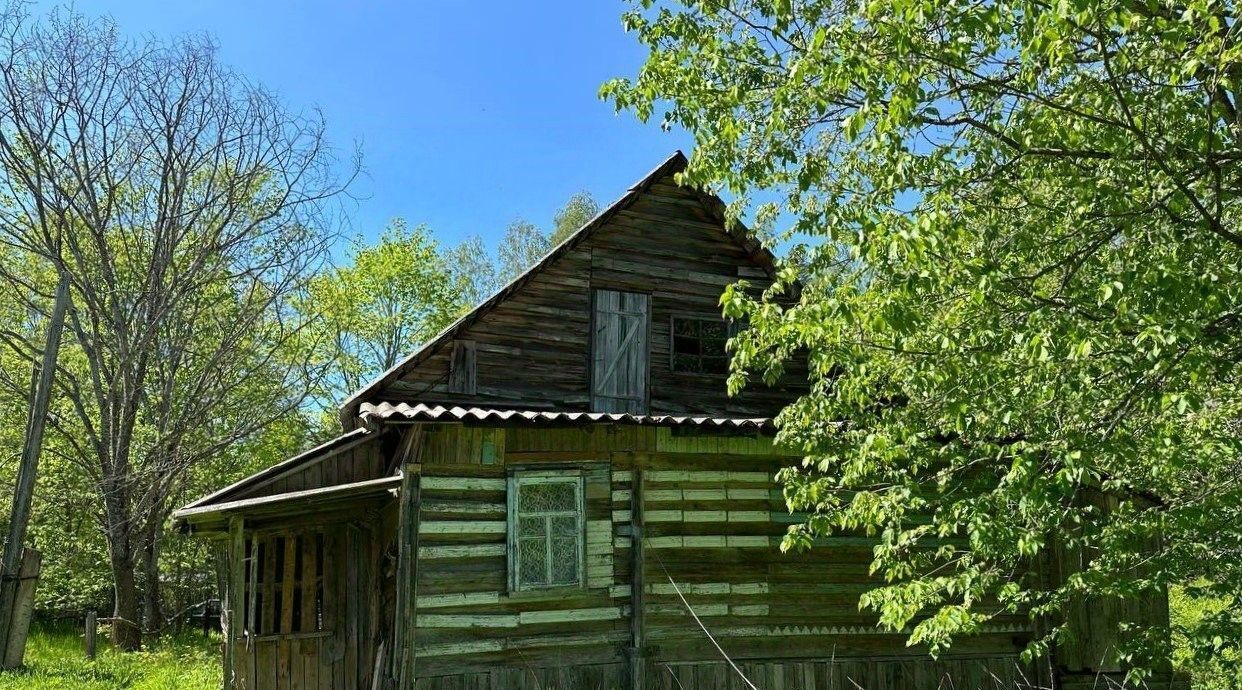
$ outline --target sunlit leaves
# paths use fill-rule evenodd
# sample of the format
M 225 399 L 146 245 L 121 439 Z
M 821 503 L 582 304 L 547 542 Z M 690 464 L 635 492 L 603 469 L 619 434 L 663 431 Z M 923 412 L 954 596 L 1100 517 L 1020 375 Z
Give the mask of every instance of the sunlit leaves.
M 1229 618 L 1238 619 L 1242 593 L 1238 363 L 1242 356 L 1242 239 L 1231 231 L 1241 220 L 1236 65 L 1242 56 L 1231 7 L 1207 0 L 1179 4 L 1064 2 L 955 3 L 914 0 L 863 2 L 741 0 L 725 3 L 686 1 L 651 11 L 638 5 L 625 21 L 650 54 L 637 76 L 604 85 L 603 96 L 645 118 L 657 112 L 695 136 L 696 149 L 685 180 L 732 192 L 739 217 L 756 195 L 780 200 L 753 216 L 790 249 L 800 285 L 796 304 L 786 302 L 795 277 L 787 270 L 764 297 L 731 288 L 721 300 L 724 312 L 753 326 L 734 340 L 733 392 L 797 354 L 808 357 L 813 390 L 781 413 L 782 440 L 805 451 L 806 467 L 782 474 L 790 509 L 808 515 L 786 538 L 787 548 L 815 548 L 816 538 L 843 530 L 877 534 L 874 570 L 890 583 L 864 597 L 882 623 L 937 651 L 1000 616 L 1049 614 L 1073 596 L 1157 592 L 1166 584 L 1208 581 L 1232 604 L 1188 637 L 1209 650 Z M 1088 570 L 1047 587 L 1021 575 L 1054 545 L 1093 553 Z M 1129 627 L 1120 654 L 1139 673 L 1161 648 L 1158 633 Z M 1108 511 L 1083 499 L 1092 490 L 1116 497 Z M 1037 653 L 1066 630 L 1056 625 L 1029 650 Z

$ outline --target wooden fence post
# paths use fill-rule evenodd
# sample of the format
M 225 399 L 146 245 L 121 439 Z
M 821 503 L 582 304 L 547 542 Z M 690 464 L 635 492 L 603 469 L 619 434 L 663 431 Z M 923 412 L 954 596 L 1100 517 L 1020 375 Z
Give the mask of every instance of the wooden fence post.
M 87 612 L 85 622 L 85 653 L 87 658 L 92 660 L 96 657 L 97 627 L 97 615 L 96 611 L 92 610 Z
M 12 601 L 12 607 L 8 621 L 8 637 L 4 649 L 3 660 L 5 668 L 17 668 L 23 665 L 24 652 L 30 625 L 33 617 L 36 585 L 41 571 L 42 554 L 36 550 L 27 548 L 23 549 Z

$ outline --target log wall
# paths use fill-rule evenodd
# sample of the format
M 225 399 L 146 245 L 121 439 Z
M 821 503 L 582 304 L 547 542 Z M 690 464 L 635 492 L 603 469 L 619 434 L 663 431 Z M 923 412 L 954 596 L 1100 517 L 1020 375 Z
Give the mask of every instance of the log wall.
M 644 427 L 482 430 L 444 425 L 430 432 L 422 459 L 418 532 L 415 663 L 418 688 L 696 688 L 745 687 L 702 627 L 759 688 L 789 688 L 884 687 L 894 690 L 936 687 L 940 678 L 953 678 L 958 687 L 1009 687 L 1020 670 L 1016 655 L 1029 630 L 1025 619 L 1002 621 L 989 632 L 956 645 L 953 656 L 933 663 L 922 650 L 905 647 L 905 636 L 876 629 L 873 613 L 858 611 L 858 595 L 876 582 L 866 575 L 872 541 L 850 536 L 832 538 L 805 555 L 781 555 L 778 543 L 790 520 L 772 474 L 792 458 L 779 453 L 767 439 L 732 436 L 686 436 Z M 508 593 L 506 537 L 506 473 L 514 468 L 579 466 L 585 469 L 587 584 L 574 591 Z M 489 464 L 478 454 L 484 435 L 504 450 Z M 642 521 L 641 559 L 633 538 Z M 643 483 L 635 503 L 636 477 Z

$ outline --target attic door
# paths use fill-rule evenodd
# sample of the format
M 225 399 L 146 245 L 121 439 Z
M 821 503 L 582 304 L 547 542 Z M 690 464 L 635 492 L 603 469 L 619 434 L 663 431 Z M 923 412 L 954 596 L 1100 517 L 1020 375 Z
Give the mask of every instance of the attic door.
M 645 294 L 607 290 L 595 290 L 593 294 L 592 381 L 592 394 L 591 409 L 597 412 L 646 413 L 647 409 L 648 357 L 648 330 L 650 306 L 650 296 Z

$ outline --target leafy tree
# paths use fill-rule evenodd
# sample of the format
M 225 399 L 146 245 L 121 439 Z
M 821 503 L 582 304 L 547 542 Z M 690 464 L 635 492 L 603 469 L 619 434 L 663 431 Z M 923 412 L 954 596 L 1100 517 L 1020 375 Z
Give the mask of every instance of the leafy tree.
M 760 299 L 734 287 L 722 299 L 727 314 L 747 317 L 752 327 L 736 340 L 731 390 L 751 376 L 773 376 L 791 352 L 808 353 L 813 389 L 780 414 L 780 439 L 805 451 L 805 466 L 782 473 L 789 507 L 811 515 L 786 536 L 786 547 L 803 549 L 832 531 L 862 529 L 877 536 L 873 567 L 887 582 L 862 598 L 884 624 L 937 651 L 1004 612 L 1053 613 L 1073 597 L 1160 595 L 1168 584 L 1222 602 L 1184 633 L 1200 656 L 1237 659 L 1242 632 L 1242 501 L 1238 427 L 1242 308 L 1242 166 L 1242 47 L 1234 5 L 1195 0 L 1174 4 L 1122 0 L 1052 4 L 1014 0 L 990 2 L 695 0 L 656 4 L 642 0 L 624 18 L 650 53 L 637 78 L 611 81 L 601 92 L 619 107 L 691 131 L 697 146 L 685 180 L 733 193 L 732 216 L 751 211 L 760 228 L 775 228 L 804 255 L 805 289 L 795 294 L 792 268 Z M 1087 570 L 1065 582 L 1042 583 L 1018 576 L 1057 545 L 1089 555 Z M 1167 655 L 1168 630 L 1129 629 L 1123 658 L 1135 664 Z M 1097 488 L 1114 494 L 1120 505 L 1103 511 L 1083 498 Z M 1030 652 L 1066 633 L 1057 625 Z
M 323 334 L 315 338 L 321 347 L 318 358 L 331 369 L 326 392 L 328 405 L 357 390 L 456 319 L 467 305 L 465 299 L 471 286 L 465 277 L 454 272 L 425 226 L 409 228 L 403 219 L 395 219 L 372 247 L 355 240 L 348 264 L 313 279 L 301 308 L 308 314 L 319 314 Z
M 324 228 L 323 204 L 342 190 L 323 142 L 323 121 L 288 112 L 276 98 L 218 64 L 212 43 L 194 36 L 167 43 L 123 40 L 113 24 L 59 11 L 32 23 L 16 5 L 0 21 L 0 228 L 19 268 L 4 267 L 10 297 L 34 312 L 46 312 L 46 281 L 22 267 L 43 262 L 70 276 L 71 307 L 55 383 L 65 411 L 52 419 L 59 452 L 89 478 L 97 495 L 114 591 L 114 640 L 121 649 L 137 649 L 143 620 L 142 571 L 154 572 L 165 518 L 192 468 L 300 408 L 312 371 L 302 334 L 305 324 L 290 311 L 290 302 L 321 263 L 332 234 Z M 29 361 L 38 344 L 10 321 L 3 327 L 3 342 Z M 159 610 L 157 592 L 146 608 Z
M 507 228 L 498 248 L 498 282 L 503 285 L 514 279 L 546 254 L 551 247 L 550 239 L 533 223 L 521 219 L 513 221 Z
M 550 236 L 550 244 L 555 247 L 594 217 L 600 210 L 599 205 L 590 193 L 584 190 L 576 193 L 555 213 L 553 221 L 553 229 Z
M 497 275 L 497 269 L 488 249 L 479 235 L 472 235 L 458 245 L 445 251 L 444 258 L 448 268 L 463 288 L 463 300 L 469 305 L 476 305 L 490 296 L 500 287 Z

